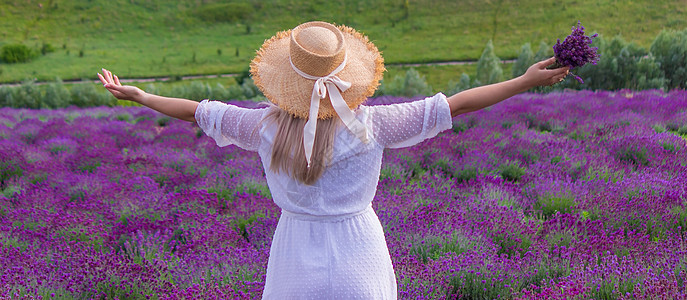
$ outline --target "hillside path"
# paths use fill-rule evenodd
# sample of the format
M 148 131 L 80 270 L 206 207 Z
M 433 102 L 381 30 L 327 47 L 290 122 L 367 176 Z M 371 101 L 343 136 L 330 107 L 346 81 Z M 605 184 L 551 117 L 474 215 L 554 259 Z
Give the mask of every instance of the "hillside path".
M 453 65 L 469 65 L 476 64 L 477 60 L 471 60 L 469 61 L 448 61 L 438 62 L 416 63 L 401 63 L 387 64 L 387 66 L 402 67 L 438 66 Z M 185 80 L 189 80 L 205 78 L 215 78 L 234 77 L 239 75 L 239 73 L 228 73 L 226 74 L 206 74 L 181 76 L 175 79 Z M 141 83 L 150 82 L 163 82 L 172 80 L 174 76 L 165 76 L 161 77 L 133 78 L 120 80 L 124 83 L 129 82 L 137 82 Z M 0 83 L 0 87 L 6 87 L 4 86 L 12 87 L 21 86 L 22 82 L 16 82 L 12 83 Z M 63 84 L 69 84 L 90 82 L 92 81 L 77 80 L 71 79 L 73 80 L 63 80 Z M 35 81 L 34 85 L 42 85 L 51 83 L 54 81 Z M 502 64 L 509 63 L 513 63 L 516 61 L 511 59 L 512 60 L 502 60 Z M 93 83 L 99 83 L 99 80 L 92 80 Z

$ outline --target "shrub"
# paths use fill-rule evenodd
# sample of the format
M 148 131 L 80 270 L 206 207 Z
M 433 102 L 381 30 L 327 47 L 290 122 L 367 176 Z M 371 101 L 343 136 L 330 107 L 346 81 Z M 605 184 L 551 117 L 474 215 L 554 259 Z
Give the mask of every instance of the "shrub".
M 13 92 L 14 94 L 14 88 L 7 86 L 0 86 L 0 107 L 14 107 L 16 106 L 12 105 L 14 101 Z
M 245 81 L 241 84 L 241 88 L 246 99 L 254 99 L 258 97 L 262 96 L 262 94 L 258 87 L 254 84 L 254 82 L 251 77 L 246 79 L 243 80 Z
M 249 180 L 238 184 L 235 188 L 235 193 L 240 194 L 262 195 L 264 197 L 270 198 L 272 197 L 271 193 L 269 189 L 266 184 L 251 181 Z
M 44 42 L 41 47 L 41 49 L 40 51 L 42 55 L 47 55 L 45 54 L 51 53 L 55 51 L 55 49 L 51 44 L 47 43 Z
M 477 63 L 477 67 L 475 81 L 474 86 L 486 85 L 498 82 L 502 80 L 503 76 L 503 71 L 501 67 L 501 61 L 494 52 L 494 48 L 491 39 L 487 44 L 480 58 Z
M 233 77 L 237 84 L 241 85 L 242 84 L 247 80 L 252 78 L 251 77 L 250 70 L 248 69 L 244 69 L 243 71 L 236 76 Z
M 212 92 L 211 99 L 226 100 L 230 99 L 229 98 L 229 92 L 222 84 L 218 83 L 217 84 L 213 89 L 212 87 Z
M 681 135 L 687 135 L 687 125 L 683 125 L 685 126 L 680 127 L 677 131 L 678 134 Z
M 526 169 L 518 166 L 514 164 L 509 164 L 505 165 L 500 166 L 500 173 L 501 177 L 509 181 L 515 182 L 519 180 L 526 173 Z
M 104 90 L 97 90 L 93 84 L 83 83 L 72 85 L 71 92 L 58 77 L 55 81 L 42 86 L 36 85 L 34 81 L 25 81 L 20 86 L 14 87 L 4 86 L 0 87 L 0 106 L 37 109 L 42 108 L 60 108 L 75 105 L 80 107 L 101 106 L 113 106 L 117 103 L 116 99 Z
M 671 89 L 679 88 L 683 89 L 687 88 L 687 29 L 681 31 L 663 30 L 655 39 L 650 48 L 650 52 L 655 58 L 666 77 L 666 88 Z
M 9 185 L 12 180 L 23 177 L 23 173 L 27 166 L 27 162 L 22 154 L 20 149 L 17 148 L 7 147 L 3 145 L 0 152 L 0 190 L 5 189 Z
M 243 90 L 239 84 L 235 84 L 228 87 L 227 91 L 227 95 L 226 99 L 229 100 L 245 100 L 245 96 L 243 92 Z
M 232 222 L 234 229 L 242 236 L 247 240 L 249 239 L 249 233 L 247 229 L 251 227 L 249 226 L 254 223 L 260 219 L 265 217 L 264 213 L 256 212 L 247 218 L 239 217 Z
M 532 51 L 530 44 L 528 42 L 522 46 L 519 56 L 513 66 L 512 71 L 512 77 L 514 78 L 524 74 L 527 70 L 535 61 L 535 55 Z
M 190 84 L 176 86 L 171 90 L 170 94 L 176 97 L 199 100 L 205 99 L 222 100 L 237 100 L 258 99 L 263 96 L 257 87 L 250 78 L 246 78 L 242 84 L 234 84 L 226 88 L 219 83 L 213 87 L 206 83 L 199 81 L 195 81 Z M 147 89 L 150 90 L 158 90 L 157 88 L 152 86 Z
M 456 170 L 453 172 L 453 176 L 457 181 L 459 183 L 467 182 L 476 178 L 478 172 L 476 168 L 471 166 L 467 166 L 463 168 Z
M 9 64 L 16 63 L 22 63 L 27 62 L 31 60 L 37 56 L 35 52 L 28 47 L 22 44 L 7 44 L 9 45 L 4 45 L 0 51 L 0 60 L 4 62 Z
M 460 78 L 459 82 L 449 81 L 447 90 L 446 91 L 446 95 L 449 96 L 453 95 L 470 88 L 470 77 L 467 73 L 463 73 Z
M 45 89 L 45 93 L 42 100 L 42 106 L 48 108 L 60 108 L 67 107 L 71 100 L 71 94 L 69 90 L 65 87 L 62 81 L 58 78 L 55 82 L 48 84 Z
M 115 119 L 121 121 L 131 122 L 131 115 L 127 113 L 120 113 L 115 116 Z
M 666 131 L 666 128 L 659 124 L 654 124 L 656 125 L 652 125 L 652 127 L 656 133 L 662 133 Z
M 567 213 L 572 213 L 575 202 L 575 198 L 571 195 L 566 194 L 560 195 L 556 195 L 546 194 L 538 198 L 534 206 L 537 211 L 540 211 L 545 218 L 548 219 L 553 216 L 556 212 Z
M 147 84 L 144 90 L 148 93 L 159 95 L 161 95 L 163 94 L 156 84 Z
M 171 120 L 170 117 L 164 116 L 163 117 L 159 117 L 156 121 L 156 124 L 161 127 L 165 127 L 169 122 Z
M 618 36 L 607 42 L 603 37 L 599 36 L 594 41 L 593 45 L 599 48 L 601 56 L 597 65 L 587 65 L 573 71 L 586 82 L 580 84 L 573 80 L 567 80 L 555 86 L 559 89 L 566 88 L 577 88 L 599 90 L 607 90 L 630 89 L 634 90 L 653 89 L 664 89 L 666 83 L 660 63 L 647 51 L 633 43 L 628 43 Z
M 668 142 L 662 142 L 661 145 L 664 150 L 670 153 L 675 153 L 679 152 L 680 147 L 675 145 L 675 144 Z
M 213 97 L 216 97 L 216 99 L 237 100 L 248 100 L 246 99 L 258 100 L 263 97 L 264 97 L 262 93 L 254 83 L 251 78 L 244 78 L 239 84 L 235 84 L 231 85 L 227 88 L 225 88 L 219 84 L 213 91 Z
M 534 61 L 536 62 L 540 61 L 545 60 L 553 56 L 553 50 L 552 46 L 548 45 L 545 41 L 541 41 L 539 47 L 537 51 L 534 55 Z
M 211 89 L 209 85 L 200 81 L 193 81 L 190 85 L 183 87 L 186 93 L 184 98 L 197 100 L 208 99 L 211 94 Z
M 80 83 L 73 85 L 71 90 L 72 100 L 71 104 L 75 105 L 79 107 L 85 107 L 105 105 L 108 106 L 114 106 L 116 102 L 114 97 L 111 97 L 109 93 L 105 92 L 100 92 L 96 89 L 94 85 L 89 83 Z
M 650 164 L 649 157 L 646 147 L 641 147 L 630 145 L 624 145 L 618 149 L 613 153 L 614 157 L 618 160 L 630 163 L 636 166 L 647 166 Z
M 473 250 L 478 247 L 476 243 L 455 233 L 451 237 L 447 238 L 431 236 L 426 238 L 422 241 L 413 243 L 409 251 L 409 254 L 415 256 L 424 263 L 426 263 L 430 260 L 436 260 L 449 253 L 453 255 L 461 254 Z
M 666 124 L 666 130 L 673 132 L 677 131 L 682 125 L 680 124 L 683 124 L 676 121 L 668 121 Z
M 409 97 L 420 96 L 430 95 L 432 92 L 431 86 L 428 85 L 424 77 L 420 74 L 414 68 L 410 68 L 403 77 L 396 75 L 390 83 L 382 82 L 381 86 L 379 87 L 377 95 L 388 95 Z
M 0 162 L 0 189 L 5 188 L 10 179 L 21 177 L 23 175 L 23 171 L 22 167 L 15 162 L 10 160 L 11 161 L 4 161 Z
M 553 50 L 552 46 L 548 45 L 546 42 L 542 41 L 539 46 L 538 50 L 534 55 L 533 62 L 537 62 L 542 61 L 548 59 L 553 56 Z M 541 87 L 536 87 L 532 89 L 533 92 L 542 93 L 548 93 L 554 90 L 554 87 L 548 86 L 539 86 Z M 555 85 L 555 87 L 559 87 L 561 85 L 560 83 Z
M 14 94 L 14 100 L 13 107 L 17 107 L 26 108 L 36 109 L 41 108 L 41 103 L 42 97 L 41 92 L 39 88 L 35 83 L 35 81 L 31 80 L 22 83 L 16 90 Z

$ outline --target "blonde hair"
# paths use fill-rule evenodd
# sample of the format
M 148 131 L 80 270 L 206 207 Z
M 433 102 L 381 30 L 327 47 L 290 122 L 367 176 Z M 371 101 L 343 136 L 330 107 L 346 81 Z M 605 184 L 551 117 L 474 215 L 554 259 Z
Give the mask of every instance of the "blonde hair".
M 338 116 L 322 120 L 318 120 L 311 160 L 311 165 L 308 169 L 303 142 L 304 125 L 309 120 L 295 117 L 289 113 L 282 109 L 272 105 L 270 110 L 264 120 L 271 122 L 277 126 L 277 130 L 272 147 L 272 153 L 270 166 L 270 170 L 276 173 L 283 171 L 290 176 L 303 183 L 311 185 L 320 178 L 324 171 L 331 161 L 333 153 L 334 134 L 340 122 Z

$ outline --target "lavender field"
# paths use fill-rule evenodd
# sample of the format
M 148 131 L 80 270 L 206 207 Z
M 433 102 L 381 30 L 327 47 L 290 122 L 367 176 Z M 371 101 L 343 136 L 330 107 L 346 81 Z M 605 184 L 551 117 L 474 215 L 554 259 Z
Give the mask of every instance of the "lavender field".
M 488 109 L 454 118 L 454 128 L 414 147 L 385 152 L 381 179 L 373 205 L 384 227 L 402 299 L 687 299 L 687 91 L 599 92 L 582 91 L 546 94 L 522 94 Z M 264 282 L 270 243 L 281 210 L 272 203 L 258 156 L 233 146 L 220 148 L 195 125 L 165 117 L 145 108 L 104 108 L 44 110 L 0 109 L 0 299 L 250 299 L 259 298 Z M 367 102 L 376 105 L 412 100 L 380 96 Z M 242 106 L 256 106 L 249 102 L 236 103 Z

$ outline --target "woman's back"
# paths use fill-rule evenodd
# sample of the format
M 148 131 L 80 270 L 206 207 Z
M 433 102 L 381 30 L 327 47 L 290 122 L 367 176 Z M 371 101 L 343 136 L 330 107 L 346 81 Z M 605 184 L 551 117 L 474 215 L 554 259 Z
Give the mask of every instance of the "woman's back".
M 218 102 L 201 101 L 195 116 L 199 126 L 221 146 L 235 144 L 245 149 L 258 152 L 262 160 L 269 188 L 276 204 L 283 209 L 272 243 L 263 298 L 268 299 L 328 299 L 337 298 L 396 299 L 396 282 L 394 272 L 381 225 L 371 206 L 379 179 L 383 150 L 387 148 L 411 146 L 452 126 L 449 106 L 443 94 L 419 101 L 385 106 L 360 106 L 355 112 L 356 118 L 368 128 L 369 143 L 365 143 L 343 126 L 335 133 L 332 160 L 322 175 L 313 185 L 306 185 L 284 172 L 276 173 L 270 170 L 273 142 L 277 129 L 274 123 L 262 121 L 272 108 L 252 110 L 240 108 Z
M 252 110 L 239 108 L 216 102 L 204 101 L 200 104 L 196 118 L 200 127 L 221 146 L 234 144 L 247 150 L 258 152 L 262 160 L 268 184 L 275 203 L 284 210 L 295 213 L 323 216 L 349 214 L 361 211 L 369 205 L 375 194 L 380 172 L 383 149 L 411 146 L 440 132 L 451 127 L 451 118 L 448 104 L 443 93 L 433 97 L 414 102 L 381 106 L 360 106 L 354 114 L 369 129 L 370 143 L 364 143 L 344 126 L 340 126 L 335 135 L 331 162 L 319 179 L 312 185 L 305 185 L 284 172 L 274 173 L 270 168 L 273 141 L 277 130 L 273 123 L 261 121 L 271 108 Z

